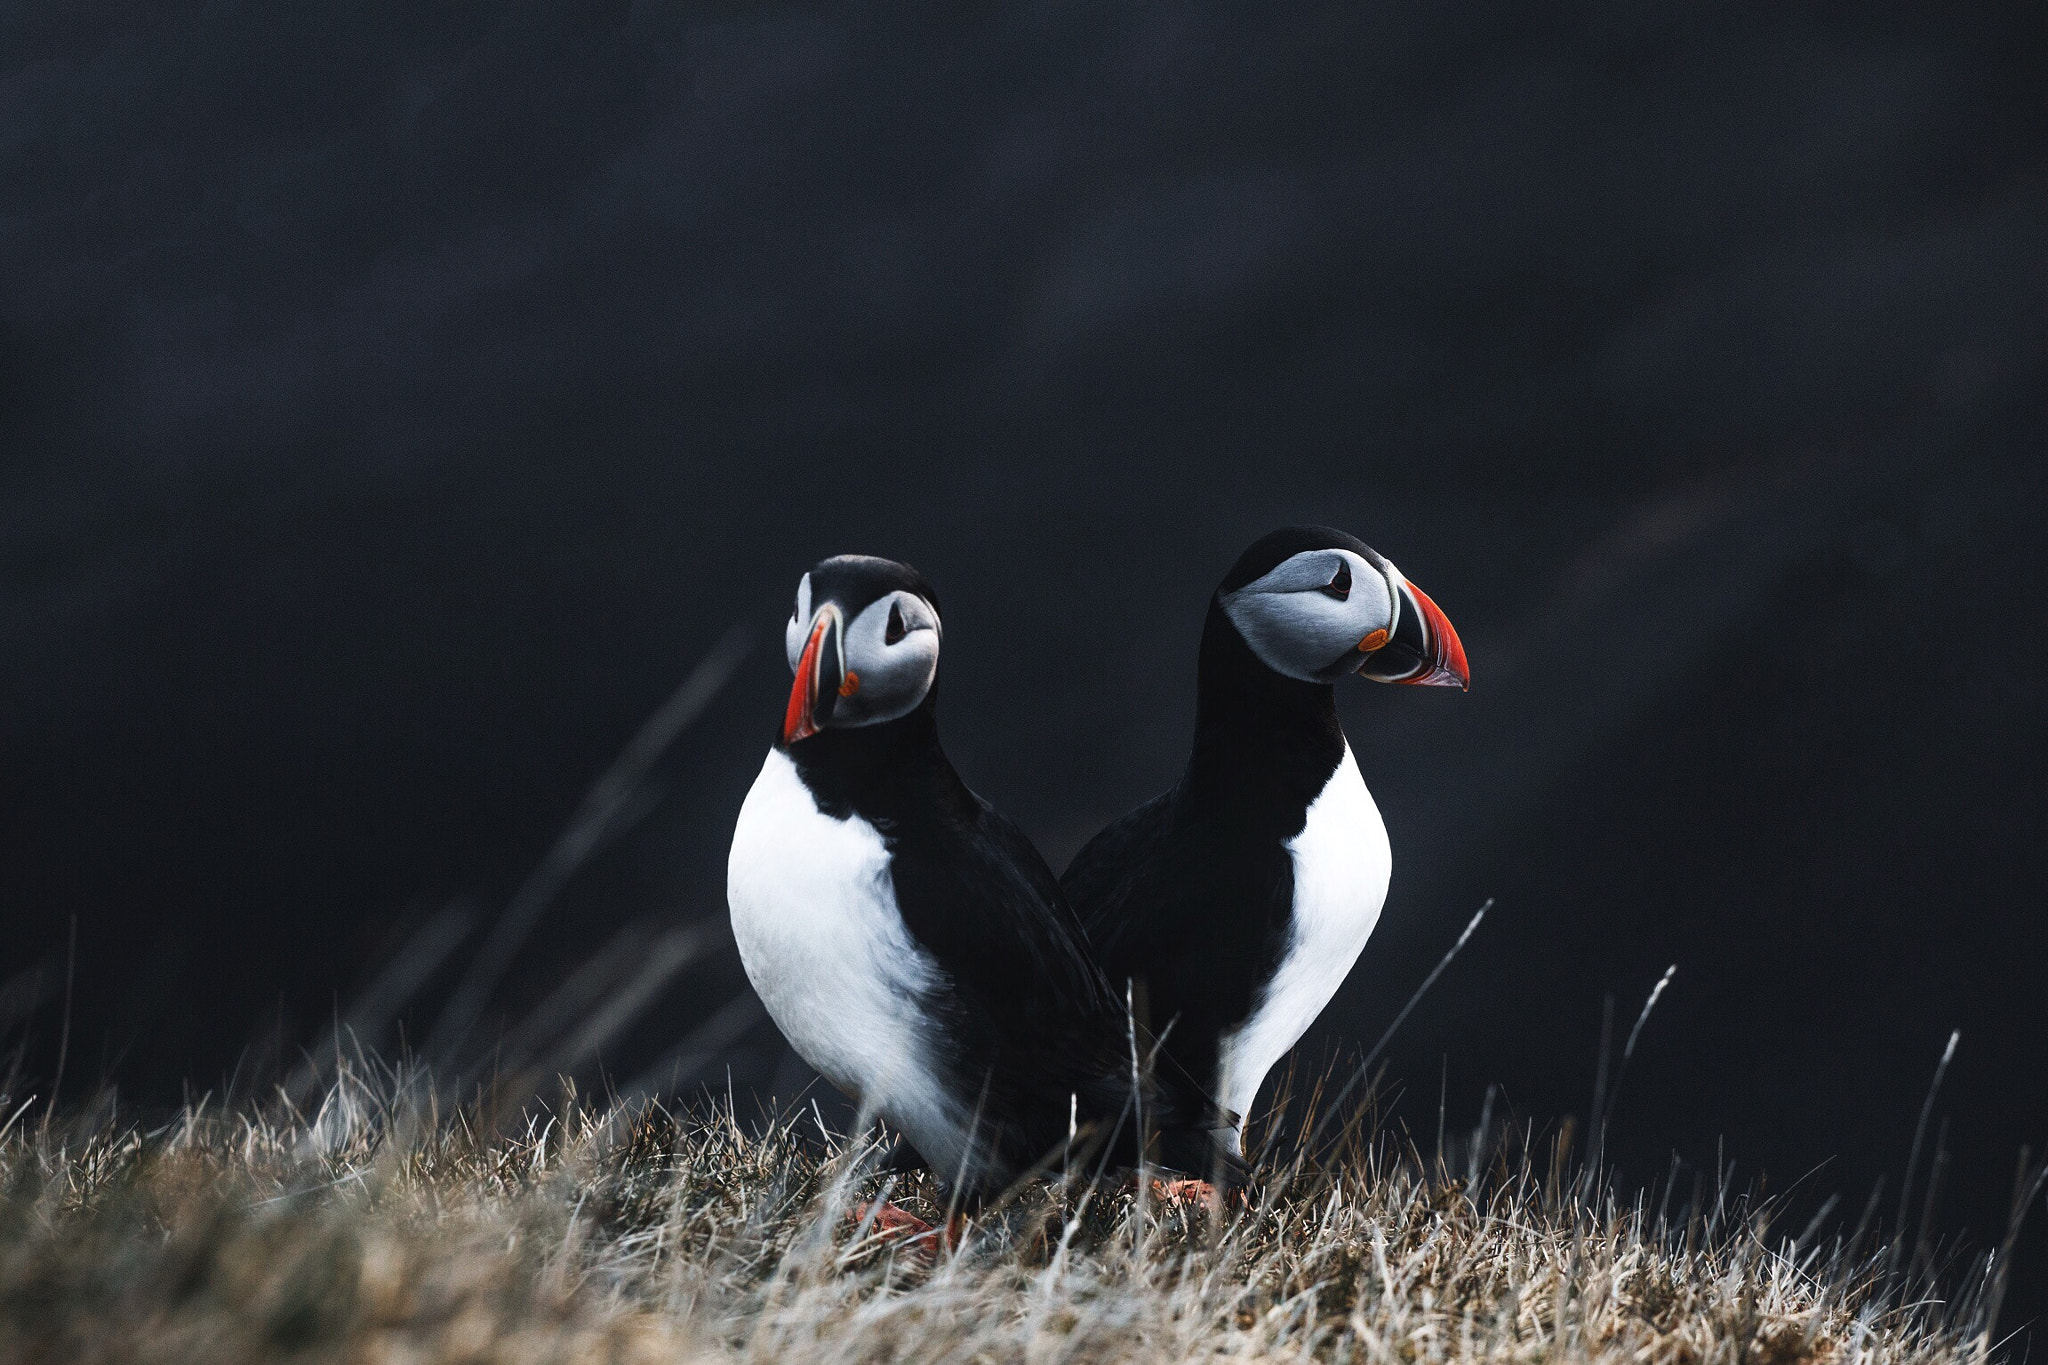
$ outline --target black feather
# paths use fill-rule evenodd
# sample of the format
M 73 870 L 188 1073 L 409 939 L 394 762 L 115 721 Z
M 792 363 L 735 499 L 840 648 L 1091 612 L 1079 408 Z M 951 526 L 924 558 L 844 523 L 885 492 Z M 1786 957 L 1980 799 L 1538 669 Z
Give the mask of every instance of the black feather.
M 1080 851 L 1061 879 L 1102 966 L 1114 981 L 1142 981 L 1155 1024 L 1168 1031 L 1163 1051 L 1175 1069 L 1192 1077 L 1210 1094 L 1217 1083 L 1219 1038 L 1246 1021 L 1285 951 L 1292 916 L 1293 872 L 1285 842 L 1303 831 L 1307 811 L 1343 760 L 1344 744 L 1331 686 L 1288 679 L 1260 663 L 1217 602 L 1212 600 L 1201 643 L 1196 733 L 1189 765 L 1174 788 L 1108 825 Z M 1251 581 L 1303 547 L 1286 538 L 1267 537 L 1226 578 Z

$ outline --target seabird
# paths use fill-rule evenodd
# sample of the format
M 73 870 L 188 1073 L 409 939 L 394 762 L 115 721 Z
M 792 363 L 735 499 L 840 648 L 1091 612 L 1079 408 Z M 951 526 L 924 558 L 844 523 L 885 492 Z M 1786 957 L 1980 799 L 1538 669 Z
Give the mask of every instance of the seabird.
M 1135 1088 L 1163 1165 L 1203 1171 L 1230 1128 L 1187 1077 L 1133 1082 L 1133 1038 L 1149 1054 L 1150 1037 L 1133 1033 L 1123 998 L 1096 963 L 1058 882 L 1022 831 L 968 788 L 942 751 L 935 715 L 942 623 L 936 592 L 914 568 L 885 559 L 844 555 L 820 562 L 801 579 L 785 639 L 794 679 L 780 732 L 741 810 L 729 855 L 728 892 L 733 927 L 747 976 L 794 1050 L 863 1110 L 894 1127 L 939 1178 L 968 1200 L 984 1198 L 1062 1149 L 1075 1127 L 1118 1139 L 1127 1159 L 1135 1156 Z
M 1211 598 L 1200 646 L 1195 736 L 1188 764 L 1175 787 L 1103 828 L 1080 852 L 1061 878 L 1100 962 L 1115 983 L 1131 982 L 1144 993 L 1150 1021 L 1164 1032 L 1165 1067 L 1192 1076 L 1238 1122 L 1228 1135 L 1229 1150 L 1240 1154 L 1243 1122 L 1267 1073 L 1314 1021 L 1346 977 L 1378 919 L 1392 869 L 1387 833 L 1337 718 L 1333 683 L 1351 673 L 1381 682 L 1466 688 L 1470 677 L 1462 644 L 1443 611 L 1383 556 L 1343 531 L 1308 525 L 1274 531 L 1246 549 Z

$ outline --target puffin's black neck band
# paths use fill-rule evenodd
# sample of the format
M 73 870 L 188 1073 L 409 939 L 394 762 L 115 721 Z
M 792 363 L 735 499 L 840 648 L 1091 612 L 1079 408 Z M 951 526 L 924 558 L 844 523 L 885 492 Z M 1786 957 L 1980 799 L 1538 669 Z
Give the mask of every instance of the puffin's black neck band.
M 1200 647 L 1195 741 L 1183 787 L 1202 804 L 1219 804 L 1244 816 L 1263 811 L 1291 832 L 1299 830 L 1301 814 L 1322 790 L 1343 758 L 1344 742 L 1331 684 L 1302 682 L 1278 673 L 1259 660 L 1215 598 L 1211 602 Z
M 936 682 L 920 704 L 907 715 L 879 724 L 841 729 L 828 728 L 789 746 L 787 751 L 822 811 L 840 820 L 856 813 L 884 830 L 914 813 L 929 812 L 936 801 L 941 808 L 972 805 L 974 799 L 942 751 L 936 724 Z

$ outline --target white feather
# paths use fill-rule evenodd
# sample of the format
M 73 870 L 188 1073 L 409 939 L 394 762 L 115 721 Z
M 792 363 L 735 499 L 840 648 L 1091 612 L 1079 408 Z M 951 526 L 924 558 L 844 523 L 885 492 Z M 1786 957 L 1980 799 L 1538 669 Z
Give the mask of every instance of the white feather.
M 942 973 L 905 929 L 895 898 L 885 843 L 873 826 L 856 815 L 841 821 L 821 812 L 786 752 L 772 749 L 742 807 L 728 859 L 728 896 L 734 932 L 746 973 L 774 1021 L 800 1056 L 857 1104 L 889 1121 L 942 1173 L 957 1165 L 965 1153 L 966 1117 L 942 1085 L 926 1003 Z
M 1241 1115 L 1248 1115 L 1266 1074 L 1314 1022 L 1347 976 L 1379 918 L 1390 876 L 1391 854 L 1384 824 L 1347 744 L 1339 767 L 1307 812 L 1303 831 L 1287 842 L 1293 873 L 1293 917 L 1290 935 L 1278 969 L 1244 1024 L 1221 1039 L 1218 1094 L 1221 1104 Z

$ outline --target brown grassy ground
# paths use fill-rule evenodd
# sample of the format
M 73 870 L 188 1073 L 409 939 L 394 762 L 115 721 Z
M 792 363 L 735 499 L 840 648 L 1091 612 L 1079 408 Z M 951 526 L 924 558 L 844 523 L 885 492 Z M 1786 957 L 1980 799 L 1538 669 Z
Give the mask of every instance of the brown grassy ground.
M 315 1113 L 190 1114 L 158 1132 L 16 1115 L 0 1146 L 0 1361 L 1018 1361 L 1638 1361 L 1653 1365 L 1937 1364 L 1984 1358 L 1983 1306 L 1905 1305 L 1880 1290 L 1883 1251 L 1797 1245 L 1746 1199 L 1727 1193 L 1665 1216 L 1572 1179 L 1558 1143 L 1538 1151 L 1497 1140 L 1481 1170 L 1453 1176 L 1388 1138 L 1353 1134 L 1315 1170 L 1271 1167 L 1250 1205 L 1223 1215 L 1163 1204 L 1133 1183 L 1047 1182 L 973 1224 L 958 1249 L 928 1259 L 861 1229 L 847 1213 L 887 1181 L 863 1163 L 871 1149 L 831 1135 L 812 1109 L 753 1124 L 715 1103 L 680 1117 L 653 1106 L 592 1108 L 571 1101 L 509 1117 L 399 1103 L 406 1085 L 345 1075 Z M 894 1197 L 937 1218 L 930 1185 L 897 1182 Z

